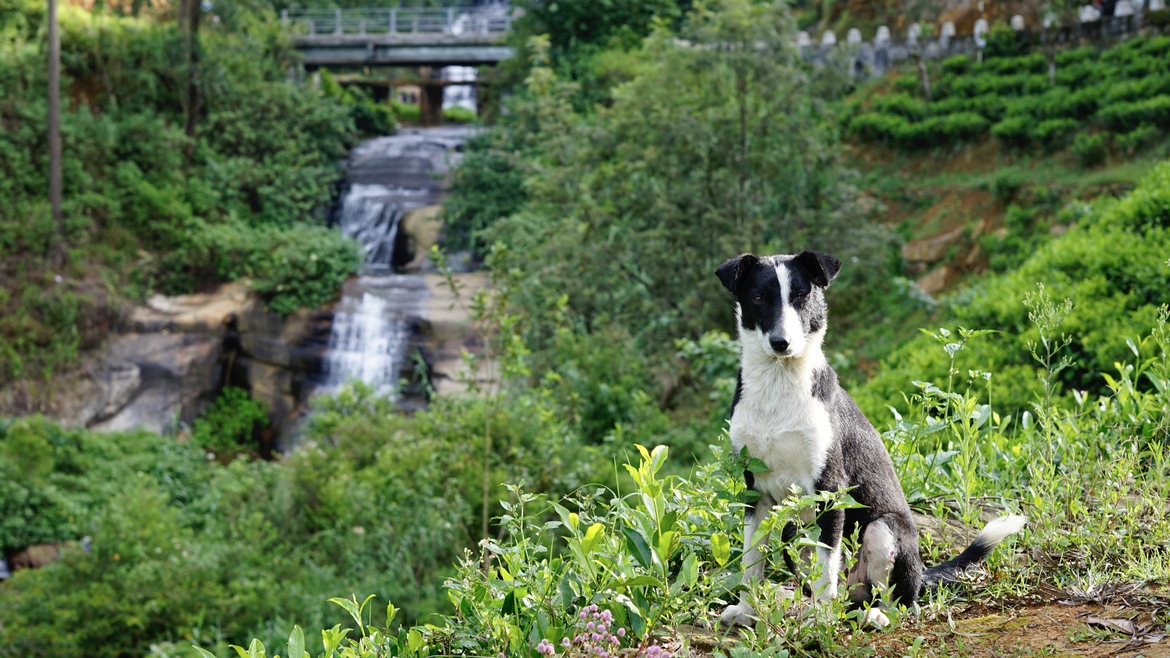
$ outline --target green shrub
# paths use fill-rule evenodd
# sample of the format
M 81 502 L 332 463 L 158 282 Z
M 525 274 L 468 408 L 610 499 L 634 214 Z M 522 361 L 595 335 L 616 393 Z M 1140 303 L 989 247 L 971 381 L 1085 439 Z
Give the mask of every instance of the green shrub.
M 871 104 L 870 111 L 878 113 L 897 115 L 910 120 L 922 119 L 928 115 L 927 103 L 921 99 L 915 98 L 905 93 L 892 93 L 876 97 Z
M 269 422 L 263 406 L 252 400 L 246 390 L 230 386 L 224 388 L 208 410 L 194 422 L 192 429 L 192 439 L 200 446 L 206 450 L 218 453 L 229 454 L 258 447 L 255 437 L 256 430 Z
M 1158 137 L 1163 134 L 1158 128 L 1150 124 L 1142 124 L 1128 132 L 1119 134 L 1114 139 L 1116 146 L 1126 153 L 1131 154 L 1141 149 L 1152 142 Z
M 1027 116 L 1009 116 L 993 126 L 991 130 L 992 135 L 1009 145 L 1020 147 L 1025 146 L 1030 142 L 1032 122 Z
M 940 64 L 943 72 L 947 75 L 960 75 L 968 73 L 973 68 L 974 62 L 968 55 L 955 55 L 942 60 Z
M 473 123 L 479 120 L 475 111 L 467 108 L 456 106 L 443 109 L 443 117 L 444 121 L 456 123 Z
M 357 244 L 336 231 L 322 226 L 296 225 L 288 228 L 266 227 L 253 228 L 236 223 L 224 224 L 196 223 L 189 232 L 184 244 L 165 258 L 162 285 L 166 291 L 181 292 L 200 282 L 222 282 L 250 276 L 252 286 L 272 311 L 284 316 L 300 308 L 316 308 L 335 298 L 344 279 L 356 272 L 362 261 Z
M 850 131 L 865 141 L 882 143 L 891 146 L 897 146 L 901 144 L 902 135 L 909 130 L 909 122 L 901 116 L 869 112 L 857 115 L 850 123 L 849 127 Z
M 525 170 L 507 129 L 493 128 L 471 138 L 465 145 L 464 157 L 459 166 L 452 174 L 452 192 L 443 208 L 444 232 L 444 245 L 451 250 L 471 249 L 480 254 L 486 251 L 481 237 L 482 232 L 498 220 L 519 210 L 528 198 L 524 183 Z
M 1004 22 L 996 22 L 991 28 L 986 37 L 987 44 L 984 50 L 984 56 L 991 60 L 998 58 L 1016 58 L 1022 60 L 1030 46 L 1021 33 L 1017 33 Z
M 1036 386 L 1035 371 L 1026 356 L 1025 342 L 1037 340 L 1020 299 L 1040 281 L 1055 298 L 1072 298 L 1075 308 L 1060 329 L 1073 339 L 1068 351 L 1076 366 L 1062 372 L 1060 382 L 1068 389 L 1103 391 L 1096 373 L 1113 371 L 1113 364 L 1126 358 L 1126 341 L 1151 328 L 1170 285 L 1170 269 L 1164 265 L 1170 246 L 1170 162 L 1153 169 L 1134 190 L 1119 201 L 1101 200 L 1062 236 L 1035 248 L 1019 267 L 1003 275 L 992 277 L 945 302 L 946 316 L 940 324 L 998 328 L 997 338 L 978 343 L 962 364 L 963 372 L 973 369 L 996 373 L 991 381 L 991 394 L 1001 408 L 1017 411 L 1027 409 Z M 931 340 L 924 337 L 903 345 L 886 359 L 877 375 L 856 393 L 863 410 L 880 418 L 889 418 L 886 408 L 911 379 L 946 380 L 947 364 Z
M 1165 94 L 1139 101 L 1125 102 L 1119 102 L 1102 108 L 1098 114 L 1101 121 L 1110 128 L 1118 132 L 1129 132 L 1143 125 L 1152 125 L 1165 128 L 1170 126 L 1170 94 Z
M 337 101 L 350 109 L 351 117 L 357 130 L 363 135 L 376 136 L 392 134 L 396 128 L 395 112 L 389 105 L 373 101 L 363 88 L 356 86 L 346 88 L 339 84 L 328 70 L 320 69 L 321 88 L 324 95 Z
M 417 104 L 412 104 L 402 103 L 398 101 L 392 101 L 391 106 L 394 113 L 398 120 L 416 124 L 420 123 L 421 119 L 421 106 Z
M 1073 140 L 1071 149 L 1083 166 L 1092 167 L 1104 161 L 1108 153 L 1107 149 L 1110 139 L 1108 133 L 1098 133 L 1094 134 L 1080 133 Z
M 1057 118 L 1044 120 L 1033 124 L 1029 130 L 1029 136 L 1033 141 L 1043 145 L 1050 150 L 1065 145 L 1069 136 L 1077 130 L 1078 123 L 1075 119 Z

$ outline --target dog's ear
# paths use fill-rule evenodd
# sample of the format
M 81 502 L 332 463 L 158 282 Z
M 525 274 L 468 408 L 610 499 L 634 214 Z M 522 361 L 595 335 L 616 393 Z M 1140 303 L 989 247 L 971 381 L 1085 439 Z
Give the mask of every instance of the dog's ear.
M 734 294 L 737 292 L 738 285 L 744 274 L 749 271 L 757 265 L 759 261 L 758 257 L 751 254 L 741 254 L 741 255 L 731 259 L 719 266 L 716 270 L 716 274 L 719 278 L 723 286 Z
M 794 260 L 798 263 L 809 273 L 813 283 L 823 288 L 827 288 L 836 277 L 841 267 L 841 261 L 833 256 L 817 252 L 805 251 L 797 256 Z

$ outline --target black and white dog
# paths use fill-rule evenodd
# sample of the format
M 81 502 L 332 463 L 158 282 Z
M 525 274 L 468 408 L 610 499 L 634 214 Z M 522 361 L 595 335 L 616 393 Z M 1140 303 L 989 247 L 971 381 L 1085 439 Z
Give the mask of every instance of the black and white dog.
M 761 495 L 745 512 L 744 545 L 745 584 L 759 580 L 765 569 L 758 545 L 751 544 L 758 525 L 771 508 L 788 497 L 794 485 L 806 494 L 850 488 L 850 494 L 864 508 L 827 511 L 819 516 L 820 543 L 827 547 L 816 549 L 821 571 L 813 586 L 813 599 L 820 601 L 836 596 L 843 537 L 857 531 L 861 541 L 858 559 L 847 580 L 847 593 L 855 606 L 868 603 L 888 586 L 894 600 L 911 607 L 925 588 L 954 578 L 960 570 L 984 558 L 995 545 L 1024 526 L 1024 516 L 1004 516 L 989 523 L 959 556 L 926 571 L 919 555 L 917 530 L 890 457 L 875 429 L 840 384 L 821 349 L 828 321 L 824 291 L 839 273 L 841 262 L 828 254 L 805 252 L 798 255 L 757 256 L 745 254 L 725 262 L 715 271 L 723 285 L 735 295 L 741 361 L 731 415 L 730 438 L 737 455 L 745 446 L 749 455 L 765 462 L 767 473 L 745 473 L 748 487 Z M 745 592 L 738 605 L 727 607 L 721 618 L 727 624 L 749 624 L 754 614 Z M 885 626 L 889 620 L 876 605 L 867 611 L 863 622 Z

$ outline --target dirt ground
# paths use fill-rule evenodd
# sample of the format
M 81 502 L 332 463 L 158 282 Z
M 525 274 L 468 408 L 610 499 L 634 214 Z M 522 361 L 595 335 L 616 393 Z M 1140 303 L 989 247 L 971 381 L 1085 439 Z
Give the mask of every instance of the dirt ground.
M 1011 656 L 1144 656 L 1148 658 L 1170 658 L 1170 636 L 1165 635 L 1167 625 L 1170 621 L 1170 598 L 1135 592 L 1130 595 L 1104 604 L 1077 599 L 1018 601 L 995 606 L 977 603 L 941 619 L 907 626 L 887 635 L 875 636 L 873 644 L 879 655 L 906 655 L 912 653 L 918 637 L 921 655 L 956 655 L 995 658 Z
M 1071 593 L 1048 587 L 1024 597 L 991 603 L 977 602 L 955 609 L 940 617 L 902 620 L 897 627 L 886 632 L 867 631 L 862 638 L 843 636 L 841 645 L 854 647 L 850 653 L 856 654 L 858 641 L 878 656 L 958 656 L 980 658 L 1001 658 L 1035 656 L 1124 656 L 1128 658 L 1170 658 L 1170 591 L 1144 587 L 1139 584 L 1101 586 L 1089 593 Z M 725 654 L 738 641 L 738 632 L 720 638 L 707 629 L 680 627 L 672 648 L 674 656 L 687 656 L 680 640 L 685 636 L 690 647 L 689 658 L 709 657 L 721 645 Z M 814 650 L 808 653 L 798 650 L 791 655 L 832 655 L 832 651 Z

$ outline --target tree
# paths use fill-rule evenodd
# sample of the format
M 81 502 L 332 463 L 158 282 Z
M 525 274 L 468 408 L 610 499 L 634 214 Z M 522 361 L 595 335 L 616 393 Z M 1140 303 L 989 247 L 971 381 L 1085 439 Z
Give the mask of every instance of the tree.
M 1081 4 L 1078 0 L 1040 0 L 1033 5 L 1033 13 L 1041 17 L 1042 29 L 1042 40 L 1044 44 L 1048 62 L 1049 82 L 1051 86 L 1056 86 L 1056 66 L 1057 34 L 1063 29 L 1076 24 L 1078 10 Z
M 60 41 L 57 0 L 48 0 L 48 107 L 47 126 L 49 153 L 49 196 L 51 211 L 56 228 L 56 239 L 53 246 L 52 261 L 54 268 L 64 265 L 64 230 L 62 210 L 62 150 L 60 128 Z
M 521 211 L 497 223 L 488 235 L 510 245 L 508 265 L 525 273 L 521 302 L 526 308 L 543 308 L 550 297 L 567 296 L 569 307 L 586 330 L 611 322 L 623 325 L 651 354 L 673 355 L 673 339 L 731 323 L 726 304 L 713 271 L 724 259 L 745 251 L 796 251 L 814 247 L 870 261 L 882 257 L 869 238 L 850 238 L 867 225 L 859 213 L 849 213 L 852 190 L 844 184 L 827 107 L 815 95 L 790 38 L 795 25 L 784 3 L 719 0 L 697 4 L 679 38 L 665 29 L 655 30 L 638 55 L 644 66 L 639 76 L 615 90 L 613 106 L 566 122 L 564 104 L 555 102 L 562 89 L 547 82 L 551 71 L 534 68 L 522 105 L 511 107 L 518 123 L 529 115 L 526 108 L 543 106 L 542 139 L 528 177 L 529 204 Z
M 180 0 L 178 19 L 179 27 L 183 35 L 184 45 L 185 69 L 187 77 L 187 88 L 182 100 L 185 117 L 185 131 L 188 137 L 194 138 L 196 134 L 198 118 L 202 110 L 203 101 L 199 85 L 199 48 L 198 33 L 201 15 L 201 0 Z M 193 150 L 194 139 L 191 147 Z
M 903 19 L 910 24 L 908 35 L 911 54 L 915 61 L 924 97 L 929 102 L 932 98 L 932 94 L 929 73 L 925 62 L 923 41 L 929 38 L 933 29 L 933 19 L 930 14 L 938 10 L 931 0 L 899 0 L 899 8 Z

